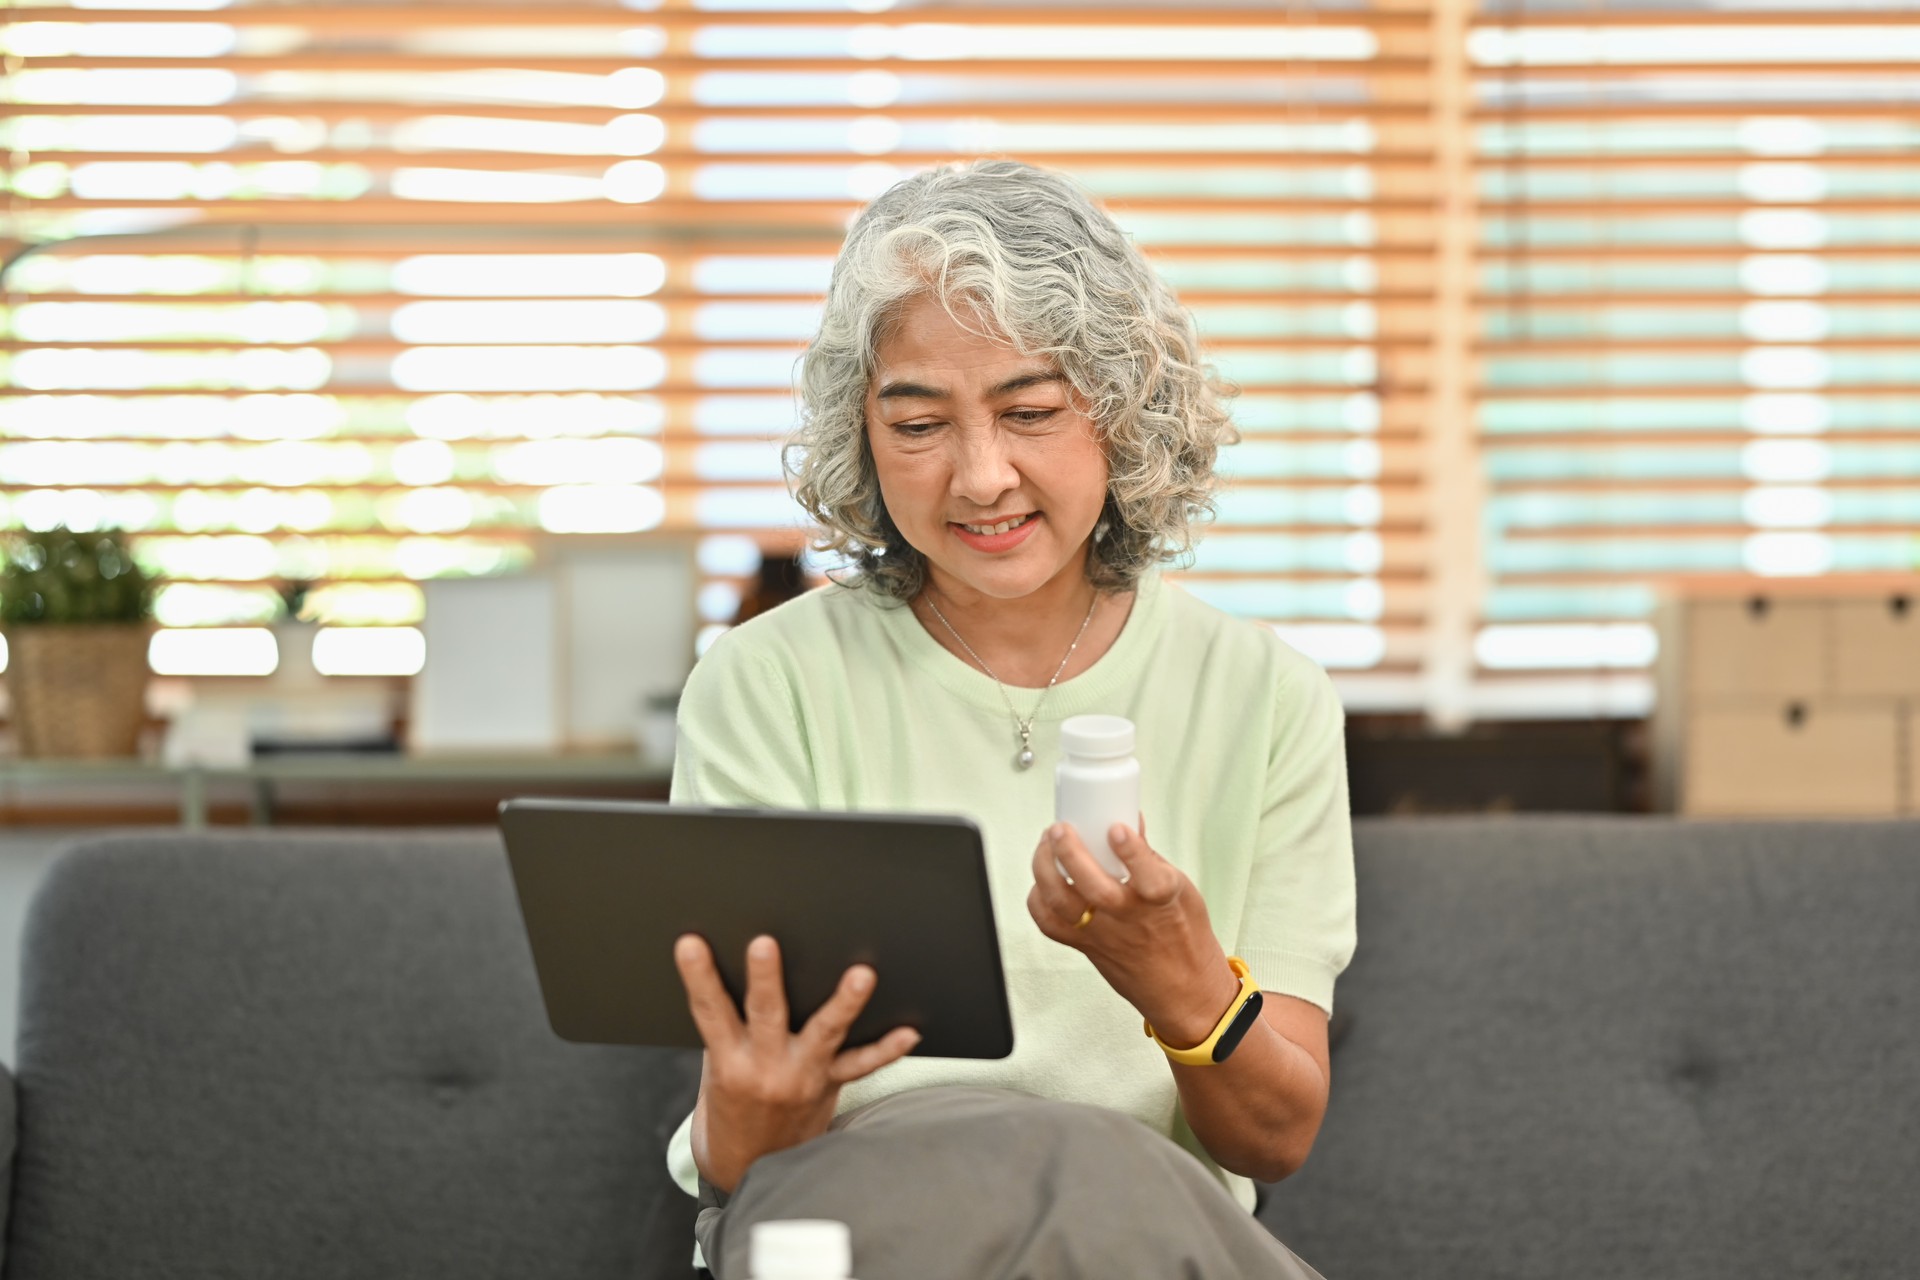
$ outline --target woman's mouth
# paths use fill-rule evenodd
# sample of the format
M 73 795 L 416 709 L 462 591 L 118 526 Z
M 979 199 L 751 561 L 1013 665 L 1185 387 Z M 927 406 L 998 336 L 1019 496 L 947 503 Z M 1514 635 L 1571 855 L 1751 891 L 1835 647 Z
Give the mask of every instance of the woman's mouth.
M 1032 512 L 1013 521 L 999 522 L 993 525 L 972 526 L 950 521 L 949 526 L 963 543 L 974 549 L 986 552 L 998 552 L 1008 550 L 1020 544 L 1029 536 L 1041 517 L 1040 512 Z

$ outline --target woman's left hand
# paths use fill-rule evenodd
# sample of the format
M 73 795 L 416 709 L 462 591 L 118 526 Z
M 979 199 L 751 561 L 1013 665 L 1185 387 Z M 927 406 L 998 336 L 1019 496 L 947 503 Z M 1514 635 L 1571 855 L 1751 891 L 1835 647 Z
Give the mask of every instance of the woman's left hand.
M 1137 833 L 1115 823 L 1108 838 L 1128 872 L 1123 883 L 1100 866 L 1071 823 L 1055 823 L 1043 836 L 1032 859 L 1035 884 L 1028 897 L 1029 912 L 1045 937 L 1083 952 L 1116 992 L 1135 1006 L 1167 1043 L 1183 1048 L 1205 1039 L 1240 987 L 1216 936 L 1200 893 L 1186 875 L 1147 845 L 1143 816 Z M 1083 925 L 1078 924 L 1089 907 L 1094 915 Z

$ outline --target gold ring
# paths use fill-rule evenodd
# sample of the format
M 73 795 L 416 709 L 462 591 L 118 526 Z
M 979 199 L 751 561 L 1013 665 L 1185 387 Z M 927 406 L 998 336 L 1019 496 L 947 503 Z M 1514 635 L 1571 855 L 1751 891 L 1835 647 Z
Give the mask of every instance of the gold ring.
M 1074 928 L 1083 928 L 1087 926 L 1094 917 L 1094 907 L 1088 906 L 1076 922 Z

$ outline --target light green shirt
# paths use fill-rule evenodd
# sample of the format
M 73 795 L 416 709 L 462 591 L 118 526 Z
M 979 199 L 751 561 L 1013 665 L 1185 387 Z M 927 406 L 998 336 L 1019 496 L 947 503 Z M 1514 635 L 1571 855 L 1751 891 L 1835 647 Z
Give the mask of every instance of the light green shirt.
M 1014 1028 L 1014 1052 L 1000 1061 L 906 1058 L 842 1089 L 841 1113 L 897 1091 L 947 1084 L 995 1086 L 1120 1109 L 1189 1149 L 1251 1210 L 1253 1184 L 1219 1169 L 1184 1124 L 1170 1065 L 1143 1030 L 1141 1015 L 1111 989 L 1084 956 L 1043 936 L 1027 914 L 1032 855 L 1053 815 L 1060 721 L 1086 712 L 1121 715 L 1135 722 L 1147 842 L 1198 885 L 1223 948 L 1245 959 L 1263 989 L 1302 998 L 1331 1011 L 1334 986 L 1355 948 L 1355 900 L 1341 705 L 1326 674 L 1264 626 L 1233 618 L 1162 578 L 1157 566 L 1143 576 L 1121 635 L 1091 668 L 1052 687 L 1033 726 L 1034 766 L 1017 770 L 1018 732 L 999 684 L 940 645 L 907 607 L 862 589 L 829 584 L 722 633 L 696 665 L 680 698 L 671 801 L 711 806 L 927 812 L 966 815 L 981 828 Z M 668 1166 L 683 1189 L 698 1194 L 688 1118 L 669 1142 Z M 1007 688 L 1021 716 L 1033 711 L 1039 690 Z

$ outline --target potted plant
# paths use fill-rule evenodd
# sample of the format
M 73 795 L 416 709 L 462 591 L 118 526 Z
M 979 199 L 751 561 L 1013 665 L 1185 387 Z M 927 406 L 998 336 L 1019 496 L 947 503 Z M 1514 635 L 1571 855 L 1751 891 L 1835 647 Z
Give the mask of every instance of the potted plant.
M 145 716 L 144 695 L 149 672 L 147 653 L 152 627 L 153 582 L 133 558 L 125 535 L 115 530 L 81 533 L 58 527 L 48 531 L 13 534 L 0 575 L 0 619 L 9 649 L 7 681 L 17 742 L 22 756 L 104 758 L 135 754 Z
M 309 596 L 315 584 L 309 580 L 291 579 L 282 582 L 278 589 L 282 613 L 271 625 L 279 655 L 279 664 L 274 674 L 278 685 L 316 685 L 322 680 L 313 665 L 312 652 L 319 625 L 309 614 Z

